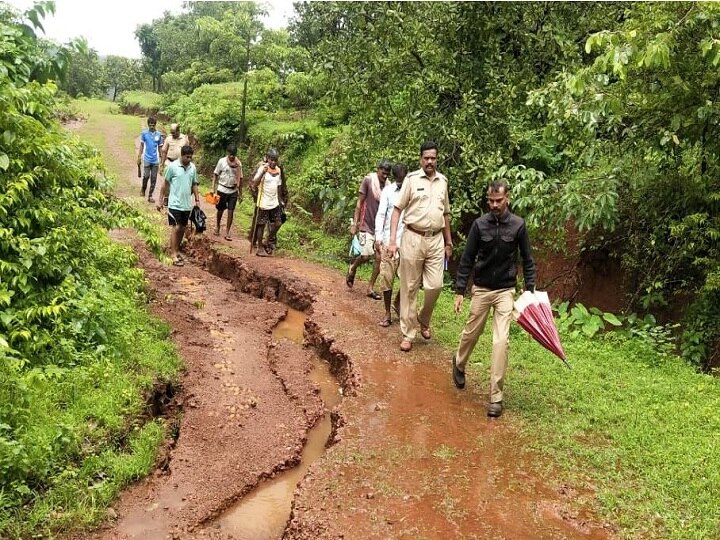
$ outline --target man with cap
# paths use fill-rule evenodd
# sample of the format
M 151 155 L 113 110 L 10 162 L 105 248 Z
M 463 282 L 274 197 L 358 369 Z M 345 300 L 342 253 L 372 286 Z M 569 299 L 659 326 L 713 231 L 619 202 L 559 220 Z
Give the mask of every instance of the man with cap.
M 359 255 L 354 259 L 349 268 L 346 277 L 346 284 L 349 288 L 353 288 L 357 268 L 374 256 L 374 262 L 373 269 L 368 286 L 367 296 L 378 301 L 383 297 L 373 290 L 376 281 L 380 272 L 381 254 L 375 245 L 375 222 L 381 195 L 392 166 L 388 160 L 384 159 L 378 163 L 376 171 L 365 176 L 360 184 L 358 197 L 350 230 L 352 236 L 357 235 L 361 249 Z
M 180 158 L 182 147 L 190 144 L 189 139 L 186 134 L 181 133 L 179 124 L 173 122 L 170 126 L 170 136 L 165 139 L 161 149 L 161 162 L 165 168 L 171 163 Z
M 277 149 L 271 148 L 266 154 L 267 162 L 260 165 L 254 175 L 250 183 L 251 190 L 257 190 L 257 197 L 256 201 L 257 209 L 256 221 L 251 242 L 252 246 L 257 246 L 256 255 L 262 257 L 272 255 L 276 245 L 277 233 L 282 223 L 282 212 L 288 201 L 288 192 L 284 172 L 278 164 L 279 156 Z M 267 241 L 263 241 L 264 231 L 266 224 L 268 228 Z

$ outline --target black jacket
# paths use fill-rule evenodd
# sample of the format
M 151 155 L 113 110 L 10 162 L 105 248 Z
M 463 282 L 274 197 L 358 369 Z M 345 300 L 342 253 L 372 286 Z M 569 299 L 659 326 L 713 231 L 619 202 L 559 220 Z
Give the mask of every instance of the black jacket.
M 516 287 L 518 249 L 523 260 L 523 273 L 526 289 L 535 290 L 535 266 L 524 220 L 508 211 L 499 221 L 491 212 L 476 219 L 472 224 L 457 272 L 456 289 L 458 295 L 466 292 L 469 275 L 474 265 L 474 285 L 494 290 Z

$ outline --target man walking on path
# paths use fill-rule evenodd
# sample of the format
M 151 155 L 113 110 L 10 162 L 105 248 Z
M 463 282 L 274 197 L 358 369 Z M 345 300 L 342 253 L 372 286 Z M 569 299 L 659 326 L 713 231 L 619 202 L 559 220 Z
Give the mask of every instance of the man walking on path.
M 396 163 L 392 168 L 394 182 L 387 183 L 381 194 L 379 206 L 375 222 L 376 252 L 381 253 L 380 274 L 380 288 L 383 294 L 385 310 L 385 318 L 378 324 L 383 327 L 389 327 L 392 321 L 391 306 L 399 314 L 400 291 L 397 294 L 393 305 L 392 302 L 393 282 L 399 266 L 399 253 L 392 257 L 388 256 L 387 249 L 390 243 L 390 230 L 392 213 L 404 180 L 407 174 L 407 166 L 402 163 Z M 401 214 L 396 239 L 396 245 L 400 247 L 403 230 L 402 217 Z
M 353 288 L 357 268 L 362 264 L 368 261 L 371 257 L 375 256 L 372 274 L 368 286 L 367 296 L 378 301 L 382 297 L 373 290 L 380 270 L 380 255 L 375 246 L 375 223 L 381 192 L 384 187 L 391 168 L 390 162 L 383 159 L 378 165 L 376 172 L 366 175 L 361 182 L 352 225 L 350 227 L 350 232 L 352 236 L 357 234 L 359 243 L 361 247 L 361 252 L 351 264 L 347 272 L 346 283 L 349 288 Z
M 456 293 L 454 308 L 456 313 L 460 312 L 470 273 L 474 266 L 474 280 L 470 313 L 460 338 L 458 348 L 452 360 L 453 380 L 457 388 L 462 389 L 465 385 L 465 370 L 469 358 L 485 325 L 490 309 L 493 308 L 493 326 L 489 408 L 487 414 L 491 417 L 499 417 L 502 413 L 503 388 L 508 356 L 508 342 L 516 281 L 518 250 L 523 261 L 523 274 L 526 290 L 535 291 L 535 267 L 528 234 L 523 219 L 511 213 L 508 207 L 509 201 L 508 185 L 503 180 L 490 183 L 487 194 L 490 212 L 476 219 L 472 224 L 457 272 Z
M 224 157 L 219 159 L 214 171 L 213 188 L 213 193 L 219 196 L 219 200 L 216 206 L 217 213 L 215 235 L 219 235 L 223 213 L 227 209 L 227 216 L 225 234 L 225 239 L 231 241 L 231 228 L 233 220 L 235 208 L 242 193 L 243 172 L 241 163 L 237 156 L 237 148 L 235 144 L 229 144 L 226 150 L 228 154 Z
M 186 134 L 181 133 L 179 124 L 173 122 L 170 126 L 170 136 L 166 137 L 161 149 L 161 162 L 165 169 L 171 162 L 175 161 L 181 157 L 181 148 L 190 144 L 189 139 Z
M 183 260 L 179 254 L 180 244 L 187 226 L 192 206 L 192 196 L 194 196 L 195 206 L 199 206 L 198 177 L 195 166 L 192 162 L 193 150 L 191 146 L 187 145 L 181 149 L 181 158 L 171 163 L 165 171 L 165 179 L 160 194 L 160 201 L 157 206 L 158 211 L 162 210 L 165 196 L 168 195 L 168 222 L 171 227 L 170 244 L 171 257 L 175 266 L 183 266 Z
M 137 160 L 138 167 L 142 162 L 144 163 L 142 181 L 141 194 L 144 198 L 148 183 L 149 178 L 150 184 L 148 195 L 148 202 L 154 203 L 153 195 L 156 184 L 159 165 L 159 149 L 163 143 L 162 138 L 162 134 L 156 130 L 156 119 L 150 116 L 147 121 L 148 128 L 143 130 L 140 135 L 140 142 Z
M 437 145 L 430 140 L 420 146 L 420 169 L 407 175 L 397 199 L 391 220 L 389 256 L 394 256 L 397 250 L 396 238 L 401 213 L 404 209 L 403 223 L 405 227 L 400 252 L 400 324 L 402 335 L 400 350 L 410 352 L 419 324 L 422 337 L 428 341 L 431 337 L 430 323 L 434 307 L 442 289 L 444 261 L 452 256 L 452 240 L 449 219 L 450 210 L 447 178 L 436 170 L 437 160 Z M 424 288 L 424 303 L 419 315 L 417 311 L 417 294 L 422 280 Z
M 288 199 L 288 193 L 283 171 L 278 164 L 279 155 L 276 149 L 271 149 L 266 153 L 267 163 L 258 168 L 251 182 L 251 189 L 258 189 L 257 202 L 257 215 L 251 244 L 257 246 L 256 256 L 271 256 L 276 246 L 277 232 L 282 224 L 282 213 Z M 263 242 L 264 229 L 268 224 L 268 231 L 267 242 Z

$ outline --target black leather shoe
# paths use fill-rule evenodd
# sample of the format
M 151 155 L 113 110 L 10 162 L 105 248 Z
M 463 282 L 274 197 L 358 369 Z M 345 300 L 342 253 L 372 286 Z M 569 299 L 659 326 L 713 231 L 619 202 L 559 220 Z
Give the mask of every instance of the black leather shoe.
M 500 402 L 490 403 L 488 407 L 487 416 L 495 418 L 501 416 L 503 410 L 503 406 L 501 400 Z
M 463 389 L 465 386 L 465 373 L 457 368 L 456 363 L 456 358 L 454 355 L 452 360 L 453 374 L 453 381 L 455 385 L 458 389 Z

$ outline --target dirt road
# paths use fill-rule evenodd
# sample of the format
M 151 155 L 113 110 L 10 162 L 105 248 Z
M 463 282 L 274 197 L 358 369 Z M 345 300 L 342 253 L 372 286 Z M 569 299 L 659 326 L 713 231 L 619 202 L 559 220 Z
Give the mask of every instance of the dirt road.
M 105 526 L 87 537 L 96 539 L 239 538 L 244 540 L 341 538 L 366 539 L 506 538 L 511 539 L 612 539 L 613 527 L 597 520 L 592 511 L 593 494 L 537 475 L 534 471 L 553 469 L 525 450 L 527 446 L 514 429 L 511 410 L 497 422 L 485 416 L 486 389 L 473 384 L 461 393 L 451 386 L 449 352 L 431 341 L 418 343 L 410 355 L 399 352 L 398 325 L 383 330 L 375 324 L 382 314 L 379 303 L 365 297 L 362 285 L 349 292 L 339 272 L 302 261 L 276 257 L 267 259 L 248 256 L 249 246 L 236 235 L 232 243 L 210 237 L 194 238 L 187 249 L 188 263 L 180 268 L 162 265 L 132 237 L 119 233 L 119 240 L 134 242 L 154 296 L 150 308 L 173 327 L 172 335 L 187 366 L 180 391 L 159 393 L 171 405 L 170 418 L 177 418 L 176 429 L 156 473 L 126 491 L 109 512 Z M 115 158 L 121 162 L 119 194 L 133 197 L 138 187 L 133 156 L 113 146 L 119 135 L 111 123 L 102 131 Z M 283 503 L 259 490 L 281 484 L 286 473 L 304 459 L 301 480 L 286 481 Z M 290 334 L 304 326 L 304 346 L 276 331 L 289 306 Z M 321 391 L 315 373 L 327 366 L 334 379 Z M 324 417 L 329 428 L 319 436 L 307 432 Z M 302 454 L 308 438 L 317 451 Z M 216 211 L 204 208 L 212 221 Z

